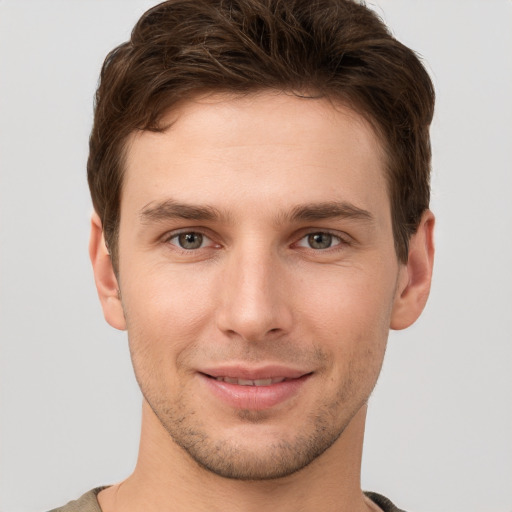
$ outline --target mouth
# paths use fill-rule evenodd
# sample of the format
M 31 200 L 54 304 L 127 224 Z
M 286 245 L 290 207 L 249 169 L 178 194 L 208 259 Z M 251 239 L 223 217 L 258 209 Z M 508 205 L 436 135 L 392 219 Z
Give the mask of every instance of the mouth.
M 232 384 L 236 384 L 242 386 L 268 386 L 286 381 L 287 380 L 292 380 L 285 377 L 274 377 L 262 379 L 253 379 L 255 380 L 224 376 L 211 377 L 209 378 L 213 378 L 217 381 L 226 382 Z
M 241 367 L 233 368 L 217 368 L 199 372 L 200 377 L 214 397 L 222 403 L 236 409 L 259 410 L 268 409 L 286 402 L 299 395 L 305 384 L 312 376 L 314 372 L 307 372 L 280 367 L 269 367 L 258 369 L 249 369 Z

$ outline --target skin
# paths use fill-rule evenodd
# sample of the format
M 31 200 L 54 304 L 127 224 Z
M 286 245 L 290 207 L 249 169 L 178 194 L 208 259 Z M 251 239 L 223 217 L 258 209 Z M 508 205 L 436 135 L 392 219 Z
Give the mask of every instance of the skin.
M 106 319 L 114 328 L 127 329 L 134 370 L 144 397 L 141 442 L 137 467 L 129 479 L 100 493 L 99 500 L 104 511 L 258 510 L 267 506 L 282 511 L 359 511 L 376 509 L 362 494 L 359 482 L 366 404 L 381 368 L 390 328 L 403 329 L 415 321 L 424 307 L 429 292 L 433 258 L 433 214 L 425 212 L 417 232 L 411 239 L 408 264 L 399 263 L 394 249 L 389 201 L 385 180 L 385 156 L 377 136 L 360 115 L 342 105 L 273 91 L 244 97 L 212 95 L 188 101 L 167 116 L 170 128 L 162 133 L 143 132 L 132 135 L 128 147 L 121 205 L 118 273 L 113 270 L 97 215 L 93 215 L 90 250 L 98 291 Z M 225 365 L 253 369 L 278 365 L 308 376 L 295 392 L 271 407 L 237 407 L 216 397 L 203 371 Z

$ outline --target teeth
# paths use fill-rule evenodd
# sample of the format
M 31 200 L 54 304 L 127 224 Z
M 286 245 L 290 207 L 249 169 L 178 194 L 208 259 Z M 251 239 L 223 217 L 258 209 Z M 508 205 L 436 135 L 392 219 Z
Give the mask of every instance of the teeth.
M 272 384 L 283 382 L 286 379 L 283 377 L 249 380 L 250 379 L 241 379 L 229 377 L 225 377 L 219 376 L 221 377 L 216 377 L 216 380 L 239 385 L 246 386 L 268 386 Z
M 272 384 L 272 379 L 270 378 L 268 379 L 262 379 L 254 380 L 254 385 L 259 386 L 267 386 Z

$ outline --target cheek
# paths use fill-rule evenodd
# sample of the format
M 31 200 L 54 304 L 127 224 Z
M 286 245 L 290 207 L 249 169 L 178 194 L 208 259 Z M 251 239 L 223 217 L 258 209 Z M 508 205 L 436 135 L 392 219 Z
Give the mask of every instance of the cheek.
M 147 273 L 137 279 L 132 279 L 122 287 L 122 297 L 134 365 L 138 361 L 150 361 L 155 368 L 161 366 L 169 367 L 183 351 L 192 350 L 202 329 L 207 325 L 211 307 L 211 300 L 204 281 L 197 276 L 192 281 L 185 272 L 160 272 Z
M 122 282 L 123 303 L 128 313 L 133 319 L 137 318 L 144 322 L 153 322 L 152 327 L 166 329 L 173 327 L 173 331 L 182 327 L 191 326 L 204 315 L 210 302 L 211 282 L 207 273 L 196 270 L 192 271 L 186 264 L 183 268 L 176 268 L 169 265 L 162 265 L 158 264 L 149 269 L 147 262 L 141 262 L 137 268 L 147 268 L 143 274 L 133 275 L 126 283 Z
M 296 289 L 295 296 L 305 298 L 295 306 L 302 317 L 306 316 L 312 319 L 318 319 L 322 328 L 339 335 L 350 332 L 355 335 L 362 332 L 375 330 L 375 334 L 382 331 L 388 331 L 395 290 L 396 271 L 391 269 L 387 272 L 380 269 L 380 272 L 355 267 L 351 268 L 328 269 L 309 275 L 302 275 L 300 289 Z
M 304 329 L 312 329 L 312 337 L 317 345 L 333 353 L 332 362 L 334 367 L 334 374 L 363 373 L 378 373 L 384 354 L 388 337 L 390 318 L 394 294 L 393 272 L 387 274 L 365 273 L 358 269 L 341 269 L 337 272 L 323 278 L 317 274 L 314 282 L 316 286 L 306 286 L 310 292 L 301 291 L 306 298 L 301 305 L 297 319 Z

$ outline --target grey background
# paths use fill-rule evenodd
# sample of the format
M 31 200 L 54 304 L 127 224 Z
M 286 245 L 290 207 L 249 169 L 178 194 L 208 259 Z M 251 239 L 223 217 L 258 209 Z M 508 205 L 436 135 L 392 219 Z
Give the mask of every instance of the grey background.
M 91 211 L 85 177 L 88 135 L 92 117 L 92 98 L 101 62 L 109 50 L 126 39 L 136 19 L 154 2 L 141 0 L 0 0 L 0 373 L 1 427 L 0 511 L 42 511 L 61 504 L 96 485 L 112 483 L 128 475 L 136 461 L 141 397 L 133 378 L 124 334 L 113 330 L 103 321 L 87 256 L 88 222 Z M 423 55 L 437 87 L 438 103 L 433 130 L 434 167 L 432 208 L 437 215 L 437 259 L 431 300 L 421 320 L 406 332 L 392 333 L 383 373 L 371 402 L 362 474 L 362 487 L 386 493 L 402 507 L 415 512 L 460 511 L 512 511 L 512 449 L 511 372 L 512 306 L 512 2 L 508 0 L 375 0 L 371 2 L 391 26 L 397 37 Z

